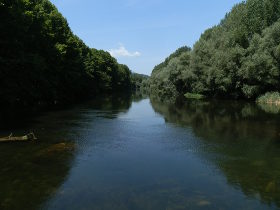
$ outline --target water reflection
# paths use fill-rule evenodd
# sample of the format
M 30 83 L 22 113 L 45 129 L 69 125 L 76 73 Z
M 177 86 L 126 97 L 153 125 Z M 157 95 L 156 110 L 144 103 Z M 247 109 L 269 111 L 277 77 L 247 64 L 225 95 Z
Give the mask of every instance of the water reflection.
M 279 128 L 280 116 L 268 114 L 261 110 L 254 104 L 229 101 L 193 101 L 183 102 L 176 104 L 164 104 L 155 100 L 150 100 L 154 110 L 164 116 L 166 122 L 178 124 L 178 125 L 190 127 L 195 135 L 204 143 L 205 147 L 198 151 L 198 155 L 209 161 L 225 175 L 228 183 L 238 189 L 242 189 L 243 193 L 249 197 L 258 198 L 268 204 L 275 204 L 280 208 L 280 130 Z
M 142 95 L 125 97 L 121 96 L 107 97 L 61 111 L 49 112 L 30 120 L 14 133 L 19 135 L 27 130 L 33 130 L 41 141 L 36 143 L 20 144 L 0 144 L 0 209 L 49 209 L 61 209 L 120 210 L 143 209 L 147 210 L 176 209 L 275 209 L 280 206 L 279 180 L 280 176 L 280 151 L 278 122 L 279 116 L 266 113 L 256 106 L 249 103 L 243 103 L 220 101 L 192 101 L 173 104 L 165 104 L 152 99 L 141 100 Z M 6 136 L 10 130 L 1 130 L 0 135 Z
M 6 210 L 40 209 L 42 204 L 55 194 L 60 186 L 68 177 L 75 158 L 79 152 L 81 139 L 84 129 L 80 129 L 88 123 L 92 123 L 95 118 L 115 118 L 121 113 L 125 113 L 130 108 L 132 101 L 131 96 L 110 96 L 101 98 L 88 103 L 61 111 L 54 111 L 41 114 L 41 116 L 22 121 L 16 124 L 17 129 L 13 129 L 13 124 L 11 123 L 0 130 L 0 136 L 7 136 L 12 130 L 15 135 L 21 135 L 32 130 L 37 136 L 40 141 L 32 143 L 5 143 L 0 145 L 0 209 Z M 95 117 L 93 117 L 97 112 L 94 110 L 99 110 Z M 1 119 L 2 124 L 5 119 Z
M 272 103 L 273 104 L 264 104 L 262 103 L 257 105 L 263 110 L 268 113 L 275 114 L 279 114 L 280 112 L 280 106 Z

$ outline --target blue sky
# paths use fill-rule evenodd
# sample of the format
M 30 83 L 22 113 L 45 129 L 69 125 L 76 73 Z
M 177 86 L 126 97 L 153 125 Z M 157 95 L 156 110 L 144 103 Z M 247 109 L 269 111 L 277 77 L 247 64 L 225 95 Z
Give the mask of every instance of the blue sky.
M 73 32 L 81 38 L 87 45 L 91 47 L 108 51 L 121 63 L 128 65 L 132 71 L 145 74 L 150 74 L 154 66 L 161 62 L 170 54 L 180 47 L 186 45 L 191 47 L 197 41 L 204 30 L 219 23 L 226 13 L 237 3 L 241 2 L 241 0 L 161 0 L 51 0 L 67 20 Z

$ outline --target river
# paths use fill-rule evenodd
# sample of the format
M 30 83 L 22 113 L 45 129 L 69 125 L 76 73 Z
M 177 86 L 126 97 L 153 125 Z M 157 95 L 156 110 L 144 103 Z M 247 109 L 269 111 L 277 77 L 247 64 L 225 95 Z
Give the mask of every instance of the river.
M 0 210 L 36 209 L 61 210 L 65 209 L 116 210 L 172 210 L 195 209 L 261 209 L 280 209 L 280 115 L 267 112 L 251 103 L 231 101 L 194 101 L 166 104 L 152 99 L 128 98 L 117 97 L 97 100 L 61 111 L 51 111 L 27 120 L 15 129 L 1 129 L 0 134 L 4 136 L 12 132 L 19 135 L 32 130 L 39 138 L 38 142 L 0 144 Z

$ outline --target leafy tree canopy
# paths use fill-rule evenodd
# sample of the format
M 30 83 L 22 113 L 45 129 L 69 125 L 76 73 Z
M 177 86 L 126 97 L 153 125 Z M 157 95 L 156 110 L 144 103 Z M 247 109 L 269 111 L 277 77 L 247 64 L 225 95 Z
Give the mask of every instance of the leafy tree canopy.
M 236 98 L 242 98 L 253 99 L 266 92 L 279 90 L 280 86 L 280 17 L 280 0 L 248 0 L 236 5 L 232 9 L 218 25 L 206 30 L 195 44 L 191 50 L 187 47 L 181 48 L 171 55 L 162 63 L 156 66 L 153 71 L 150 82 L 150 86 L 151 92 L 156 94 L 161 97 L 167 97 L 186 94 L 185 92 L 205 95 L 211 97 Z
M 127 66 L 121 65 L 107 52 L 101 50 L 91 49 L 87 46 L 71 31 L 66 20 L 58 11 L 54 5 L 47 0 L 0 0 L 0 93 L 1 103 L 10 106 L 21 105 L 28 105 L 60 103 L 71 103 L 100 93 L 111 92 L 122 90 L 130 90 L 131 82 L 131 73 Z

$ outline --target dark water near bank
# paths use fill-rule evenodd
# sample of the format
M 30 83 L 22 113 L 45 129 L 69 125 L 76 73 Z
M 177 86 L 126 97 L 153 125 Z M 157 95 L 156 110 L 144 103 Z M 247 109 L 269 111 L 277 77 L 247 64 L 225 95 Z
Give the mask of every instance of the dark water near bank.
M 252 103 L 218 101 L 206 102 L 192 101 L 170 105 L 150 99 L 137 100 L 129 98 L 108 98 L 62 111 L 50 112 L 26 121 L 13 133 L 18 134 L 33 130 L 41 140 L 35 143 L 0 144 L 0 209 L 52 209 L 137 210 L 228 209 L 280 209 L 280 115 L 266 112 Z M 8 135 L 11 129 L 1 129 L 0 135 Z

